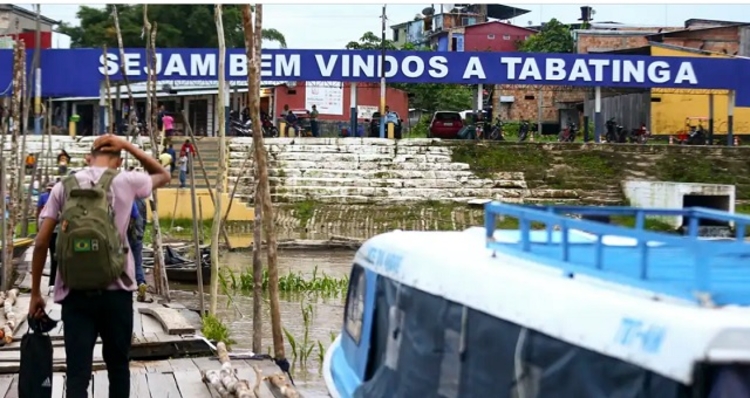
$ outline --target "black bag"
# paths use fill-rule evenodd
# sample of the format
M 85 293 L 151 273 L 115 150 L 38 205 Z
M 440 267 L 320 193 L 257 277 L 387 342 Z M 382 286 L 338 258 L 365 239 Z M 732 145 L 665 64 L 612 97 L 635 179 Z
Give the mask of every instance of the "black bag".
M 28 318 L 29 330 L 23 337 L 21 343 L 21 357 L 18 384 L 19 398 L 51 398 L 52 394 L 53 359 L 53 349 L 51 339 L 47 333 L 58 323 L 45 316 L 41 322 Z

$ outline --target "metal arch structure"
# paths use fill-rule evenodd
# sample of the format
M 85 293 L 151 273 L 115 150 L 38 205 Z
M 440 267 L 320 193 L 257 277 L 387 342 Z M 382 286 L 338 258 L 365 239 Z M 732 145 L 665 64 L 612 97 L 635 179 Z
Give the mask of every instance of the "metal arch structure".
M 357 50 L 307 50 L 273 49 L 263 51 L 261 62 L 261 78 L 266 81 L 294 82 L 303 81 L 321 85 L 351 82 L 352 99 L 356 99 L 356 88 L 359 83 L 378 83 L 382 67 L 387 82 L 398 83 L 475 84 L 480 86 L 478 104 L 482 103 L 482 84 L 499 84 L 589 88 L 595 90 L 595 120 L 597 139 L 603 125 L 600 117 L 602 88 L 619 89 L 687 90 L 696 94 L 708 90 L 726 90 L 729 94 L 728 141 L 732 142 L 732 121 L 735 106 L 750 106 L 750 83 L 744 76 L 750 65 L 750 60 L 739 58 L 670 57 L 614 54 L 551 54 L 480 52 L 426 52 L 392 51 L 382 55 L 379 51 Z M 134 82 L 146 80 L 145 49 L 125 49 L 124 70 L 120 70 L 119 54 L 111 51 L 106 58 L 98 48 L 85 49 L 48 49 L 41 52 L 41 65 L 45 78 L 42 90 L 42 97 L 85 96 L 101 96 L 105 73 L 114 82 L 121 81 L 125 75 Z M 217 79 L 218 49 L 156 49 L 158 81 L 209 81 Z M 229 81 L 246 80 L 247 62 L 244 49 L 235 48 L 227 50 L 226 74 Z M 12 79 L 12 50 L 0 50 L 0 87 Z M 356 100 L 350 105 L 356 109 Z

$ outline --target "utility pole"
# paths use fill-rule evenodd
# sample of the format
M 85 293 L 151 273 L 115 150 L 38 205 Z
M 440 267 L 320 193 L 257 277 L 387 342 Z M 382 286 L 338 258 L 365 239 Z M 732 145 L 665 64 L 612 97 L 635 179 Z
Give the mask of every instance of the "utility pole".
M 381 43 L 380 78 L 380 108 L 381 118 L 379 134 L 381 138 L 385 138 L 385 126 L 386 116 L 385 112 L 386 102 L 386 92 L 385 69 L 386 45 L 386 5 L 384 4 L 382 8 L 382 14 L 381 18 L 382 20 Z
M 41 106 L 41 65 L 40 61 L 41 45 L 41 32 L 40 21 L 41 5 L 36 3 L 36 21 L 34 60 L 33 62 L 35 66 L 34 76 L 35 80 L 35 99 L 34 103 L 35 117 L 34 131 L 36 135 L 41 135 L 41 119 L 42 115 Z

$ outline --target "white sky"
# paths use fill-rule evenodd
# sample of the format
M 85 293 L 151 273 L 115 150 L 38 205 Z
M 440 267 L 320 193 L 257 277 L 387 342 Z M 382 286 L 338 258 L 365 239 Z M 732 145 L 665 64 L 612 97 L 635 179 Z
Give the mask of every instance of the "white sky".
M 285 35 L 289 48 L 308 49 L 342 49 L 349 41 L 356 40 L 369 30 L 379 35 L 381 28 L 380 16 L 383 5 L 281 5 L 269 4 L 264 6 L 264 27 L 279 29 Z M 594 21 L 613 21 L 632 24 L 652 26 L 683 26 L 685 20 L 692 18 L 738 21 L 750 21 L 750 4 L 713 5 L 674 5 L 644 5 L 640 4 L 620 5 L 595 5 L 591 2 L 595 10 Z M 526 4 L 508 4 L 532 11 L 511 21 L 516 25 L 523 26 L 545 22 L 554 17 L 563 22 L 576 22 L 580 15 L 580 5 L 570 5 L 548 4 L 544 5 Z M 388 26 L 411 20 L 430 3 L 408 5 L 404 4 L 391 4 L 387 6 Z M 62 20 L 69 23 L 78 24 L 76 16 L 79 5 L 46 5 L 42 4 L 42 14 L 50 18 Z M 32 4 L 19 4 L 25 8 L 32 9 Z M 391 37 L 391 32 L 389 28 L 386 36 Z M 439 5 L 435 3 L 435 8 L 439 10 Z

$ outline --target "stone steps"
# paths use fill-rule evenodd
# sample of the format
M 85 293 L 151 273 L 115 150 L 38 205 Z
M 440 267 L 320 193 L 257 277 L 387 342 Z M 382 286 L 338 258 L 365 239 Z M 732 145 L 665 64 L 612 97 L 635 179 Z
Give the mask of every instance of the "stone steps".
M 320 160 L 316 161 L 285 161 L 284 162 L 274 161 L 269 162 L 269 168 L 306 170 L 315 169 L 346 170 L 385 171 L 457 171 L 470 170 L 469 165 L 464 163 L 428 163 L 406 162 L 394 163 L 384 162 L 333 162 Z

